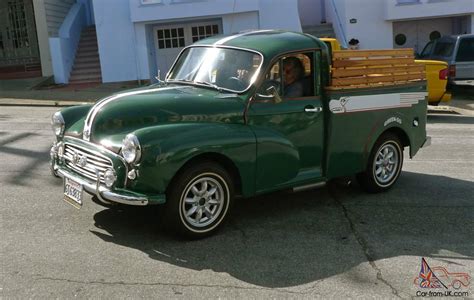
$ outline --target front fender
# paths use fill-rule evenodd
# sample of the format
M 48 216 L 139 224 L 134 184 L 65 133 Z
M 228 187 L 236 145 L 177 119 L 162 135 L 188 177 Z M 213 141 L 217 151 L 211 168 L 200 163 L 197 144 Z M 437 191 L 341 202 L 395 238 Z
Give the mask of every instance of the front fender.
M 63 109 L 61 112 L 65 122 L 65 134 L 73 136 L 79 136 L 82 131 L 84 124 L 84 120 L 92 105 L 82 105 L 78 106 L 74 106 Z
M 252 131 L 247 126 L 240 124 L 200 123 L 180 123 L 159 125 L 138 130 L 134 132 L 140 142 L 142 149 L 142 158 L 138 168 L 138 178 L 131 183 L 134 190 L 145 193 L 164 193 L 176 173 L 189 161 L 199 155 L 209 153 L 218 153 L 230 159 L 239 171 L 242 185 L 242 192 L 244 196 L 253 194 L 255 190 L 256 140 Z

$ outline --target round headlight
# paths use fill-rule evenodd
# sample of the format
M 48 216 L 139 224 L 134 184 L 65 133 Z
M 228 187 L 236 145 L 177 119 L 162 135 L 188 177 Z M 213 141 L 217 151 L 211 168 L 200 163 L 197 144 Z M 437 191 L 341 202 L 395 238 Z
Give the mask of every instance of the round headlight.
M 61 113 L 59 112 L 57 112 L 53 114 L 51 122 L 52 127 L 53 131 L 56 136 L 60 136 L 63 134 L 64 128 L 64 123 L 65 125 L 64 119 Z
M 141 156 L 141 150 L 139 142 L 136 136 L 132 134 L 128 134 L 125 138 L 122 143 L 122 149 L 121 151 L 124 158 L 126 162 L 131 163 L 135 163 L 139 161 Z
M 115 183 L 116 179 L 117 178 L 115 173 L 113 169 L 107 169 L 105 173 L 104 174 L 104 182 L 106 186 L 110 188 Z

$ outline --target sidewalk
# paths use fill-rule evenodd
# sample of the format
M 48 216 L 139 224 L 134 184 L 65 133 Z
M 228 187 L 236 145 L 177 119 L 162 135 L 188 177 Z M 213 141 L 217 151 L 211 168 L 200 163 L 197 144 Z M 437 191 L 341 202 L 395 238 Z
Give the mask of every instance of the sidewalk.
M 5 80 L 0 80 L 0 105 L 30 105 L 55 106 L 69 105 L 75 105 L 70 101 L 88 102 L 92 102 L 109 95 L 120 91 L 140 87 L 136 82 L 118 83 L 108 83 L 102 84 L 96 83 L 69 85 L 60 85 L 48 84 L 48 79 L 43 77 L 38 78 Z M 42 100 L 38 102 L 35 100 Z

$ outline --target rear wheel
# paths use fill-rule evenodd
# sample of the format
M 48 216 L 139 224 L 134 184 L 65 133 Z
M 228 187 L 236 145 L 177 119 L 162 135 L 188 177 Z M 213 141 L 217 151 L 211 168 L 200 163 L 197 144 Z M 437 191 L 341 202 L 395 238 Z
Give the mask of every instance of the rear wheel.
M 373 148 L 369 157 L 366 170 L 356 176 L 357 180 L 366 191 L 373 193 L 386 191 L 394 185 L 400 175 L 403 162 L 403 148 L 399 138 L 395 135 L 387 132 L 378 139 Z
M 172 183 L 167 194 L 167 201 L 164 214 L 166 224 L 179 234 L 192 238 L 202 238 L 212 234 L 222 225 L 230 211 L 231 206 L 234 195 L 233 184 L 231 177 L 226 170 L 217 164 L 210 162 L 204 162 L 193 166 L 183 171 Z

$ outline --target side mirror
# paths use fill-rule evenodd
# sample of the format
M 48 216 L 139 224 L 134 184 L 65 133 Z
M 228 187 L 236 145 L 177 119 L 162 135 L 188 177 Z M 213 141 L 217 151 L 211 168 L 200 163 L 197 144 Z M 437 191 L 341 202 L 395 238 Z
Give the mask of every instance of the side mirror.
M 256 94 L 259 99 L 268 100 L 273 100 L 275 104 L 276 103 L 281 103 L 282 101 L 282 99 L 278 92 L 278 91 L 275 86 L 271 86 L 266 89 L 267 95 L 260 94 Z

